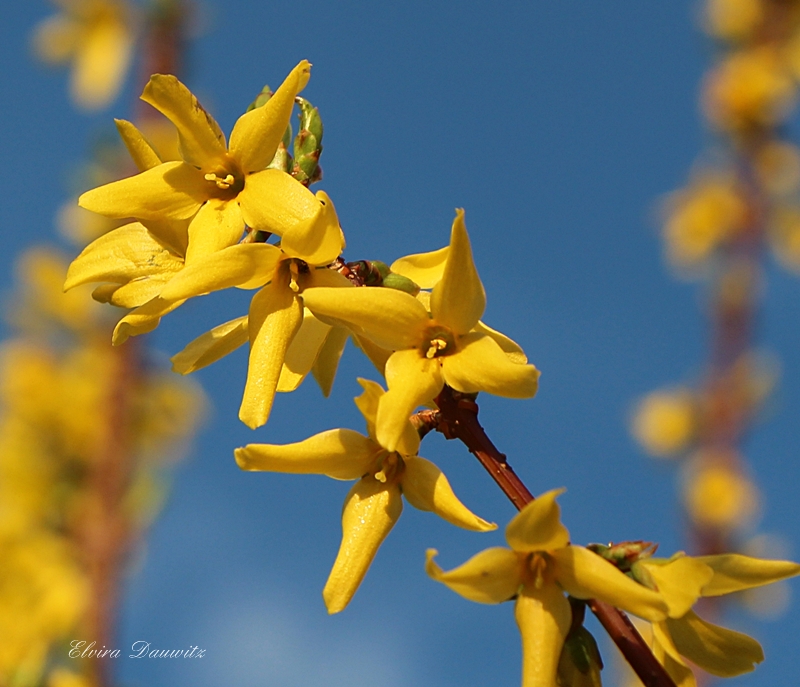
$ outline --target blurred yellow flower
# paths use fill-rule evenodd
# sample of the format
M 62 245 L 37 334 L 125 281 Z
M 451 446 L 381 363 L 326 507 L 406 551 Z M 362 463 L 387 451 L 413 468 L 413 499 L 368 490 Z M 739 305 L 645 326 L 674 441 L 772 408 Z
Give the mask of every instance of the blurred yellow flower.
M 686 188 L 671 195 L 666 202 L 663 232 L 668 257 L 671 263 L 679 268 L 696 268 L 709 258 L 720 244 L 743 229 L 747 220 L 747 207 L 732 179 L 718 174 L 705 174 L 700 176 Z
M 564 490 L 553 490 L 538 497 L 511 520 L 505 532 L 510 549 L 498 547 L 485 550 L 455 569 L 445 572 L 434 562 L 435 550 L 428 550 L 426 570 L 430 576 L 466 598 L 481 603 L 498 603 L 515 598 L 515 615 L 522 637 L 523 660 L 522 687 L 554 687 L 562 648 L 572 621 L 572 614 L 565 592 L 579 599 L 595 598 L 654 622 L 667 618 L 667 604 L 659 593 L 635 582 L 610 563 L 588 549 L 570 544 L 569 533 L 560 520 L 560 510 L 555 499 Z
M 132 7 L 123 0 L 54 0 L 63 12 L 42 22 L 34 33 L 34 48 L 39 57 L 44 61 L 55 64 L 73 62 L 70 87 L 71 95 L 76 104 L 86 109 L 98 109 L 106 106 L 118 95 L 130 64 L 135 36 L 135 25 Z
M 705 113 L 712 124 L 724 130 L 745 131 L 752 127 L 773 126 L 780 123 L 790 114 L 796 101 L 795 85 L 789 72 L 779 53 L 767 47 L 763 47 L 736 52 L 728 57 L 712 71 L 706 81 L 703 95 Z
M 701 528 L 707 527 L 727 529 L 733 529 L 743 526 L 752 520 L 759 510 L 759 494 L 752 482 L 735 467 L 736 463 L 726 460 L 723 454 L 718 454 L 710 450 L 704 450 L 693 457 L 693 461 L 688 467 L 683 490 L 686 509 L 691 519 Z
M 705 9 L 706 28 L 709 33 L 716 37 L 728 40 L 742 39 L 752 32 L 763 16 L 762 0 L 708 0 Z
M 322 594 L 329 613 L 338 613 L 346 607 L 357 590 L 380 546 L 400 516 L 402 509 L 402 496 L 417 509 L 433 512 L 454 525 L 476 531 L 490 531 L 497 527 L 470 512 L 456 497 L 443 473 L 432 463 L 417 455 L 421 439 L 407 420 L 395 451 L 390 451 L 379 441 L 375 429 L 379 403 L 384 391 L 377 383 L 359 379 L 365 392 L 355 400 L 367 423 L 368 437 L 347 429 L 330 430 L 295 444 L 284 445 L 252 444 L 235 450 L 236 461 L 242 469 L 302 474 L 321 474 L 344 480 L 358 479 L 346 498 L 342 516 L 343 537 L 339 552 Z
M 671 456 L 688 448 L 695 435 L 697 418 L 696 403 L 693 395 L 688 389 L 679 389 L 671 391 L 657 391 L 646 396 L 638 405 L 632 425 L 632 433 L 646 451 L 652 455 L 662 457 Z

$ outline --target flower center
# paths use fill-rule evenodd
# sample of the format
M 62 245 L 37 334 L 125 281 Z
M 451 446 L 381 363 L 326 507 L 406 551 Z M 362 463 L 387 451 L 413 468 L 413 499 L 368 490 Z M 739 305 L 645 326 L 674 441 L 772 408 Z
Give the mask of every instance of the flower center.
M 404 470 L 404 462 L 397 452 L 392 452 L 385 455 L 379 462 L 380 470 L 374 474 L 375 479 L 382 483 L 392 482 L 396 480 Z
M 226 200 L 232 199 L 237 196 L 244 188 L 244 176 L 239 168 L 237 163 L 229 156 L 218 162 L 219 167 L 204 174 L 204 178 L 209 184 L 213 185 L 210 196 Z
M 426 358 L 431 359 L 445 355 L 449 355 L 455 352 L 455 339 L 453 333 L 447 328 L 440 325 L 432 325 L 426 332 L 421 349 Z
M 525 562 L 523 575 L 525 584 L 531 585 L 535 589 L 541 589 L 545 582 L 553 575 L 548 569 L 548 556 L 543 552 L 534 552 L 527 555 Z
M 209 173 L 204 175 L 204 178 L 208 181 L 213 182 L 220 190 L 228 190 L 234 183 L 235 179 L 232 174 L 227 174 L 223 179 L 214 173 Z

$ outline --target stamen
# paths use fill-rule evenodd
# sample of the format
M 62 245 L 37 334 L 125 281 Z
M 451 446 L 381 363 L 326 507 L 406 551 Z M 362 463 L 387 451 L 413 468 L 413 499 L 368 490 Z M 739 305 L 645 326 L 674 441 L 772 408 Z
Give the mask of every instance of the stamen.
M 212 173 L 208 173 L 204 175 L 205 180 L 210 182 L 214 182 L 217 187 L 222 190 L 226 190 L 230 188 L 233 184 L 235 180 L 234 176 L 231 174 L 227 174 L 223 179 L 216 174 Z
M 298 283 L 299 273 L 299 268 L 297 263 L 293 259 L 290 263 L 290 287 L 294 293 L 300 293 L 300 288 Z
M 432 359 L 441 351 L 445 350 L 447 346 L 447 342 L 441 338 L 435 338 L 430 341 L 430 345 L 426 353 L 426 358 Z

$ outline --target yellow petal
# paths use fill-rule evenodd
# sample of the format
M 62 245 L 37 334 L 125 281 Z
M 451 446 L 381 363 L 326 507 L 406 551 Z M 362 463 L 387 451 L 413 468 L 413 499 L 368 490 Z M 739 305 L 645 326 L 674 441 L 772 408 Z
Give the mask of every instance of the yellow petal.
M 320 213 L 321 207 L 319 200 L 302 184 L 286 173 L 275 168 L 246 175 L 244 187 L 237 197 L 246 224 L 254 229 L 282 236 L 298 225 L 313 220 Z
M 296 389 L 310 371 L 321 349 L 332 326 L 320 322 L 307 308 L 304 312 L 302 325 L 287 351 L 277 388 L 278 392 L 290 392 Z
M 137 308 L 121 319 L 115 327 L 112 337 L 112 345 L 119 345 L 123 343 L 131 336 L 147 333 L 155 329 L 158 325 L 162 316 L 172 311 L 181 305 L 185 301 L 168 301 L 157 297 Z
M 319 474 L 342 480 L 358 479 L 368 472 L 375 462 L 376 454 L 380 449 L 373 441 L 357 432 L 346 429 L 336 429 L 320 433 L 303 441 L 285 445 L 251 444 L 235 450 L 235 457 L 240 469 L 252 471 L 266 471 L 299 474 Z
M 676 687 L 698 687 L 694 674 L 691 669 L 687 667 L 678 651 L 674 646 L 665 622 L 660 622 L 653 625 L 652 651 L 657 660 L 662 664 L 669 675 L 675 683 Z
M 571 624 L 572 615 L 570 605 L 557 585 L 545 583 L 538 589 L 526 586 L 517 599 L 515 606 L 515 616 L 522 640 L 522 687 L 556 687 L 557 669 L 563 644 Z
M 551 552 L 555 565 L 555 575 L 558 582 L 569 594 L 581 599 L 596 598 L 652 622 L 656 622 L 666 618 L 668 611 L 667 603 L 660 594 L 637 583 L 623 573 L 609 562 L 585 548 L 577 546 L 568 546 Z
M 681 619 L 667 619 L 666 624 L 676 649 L 685 657 L 706 671 L 720 677 L 731 677 L 753 671 L 756 664 L 764 660 L 763 650 L 757 641 L 746 635 L 706 622 L 690 611 Z
M 251 346 L 247 379 L 239 416 L 244 423 L 253 429 L 266 423 L 270 413 L 286 352 L 302 323 L 303 307 L 301 301 L 288 286 L 288 269 L 284 274 L 274 280 L 255 295 L 250 303 L 249 324 Z
M 510 398 L 529 398 L 534 396 L 538 389 L 539 371 L 532 365 L 514 363 L 490 335 L 474 332 L 459 338 L 458 349 L 454 354 L 442 357 L 445 379 L 448 384 L 459 391 L 470 393 L 482 391 Z
M 436 465 L 426 459 L 415 456 L 404 456 L 405 471 L 401 478 L 401 488 L 404 496 L 412 506 L 420 510 L 433 512 L 452 524 L 469 530 L 485 532 L 497 529 L 497 525 L 486 521 L 472 513 L 455 495 L 446 477 Z
M 108 301 L 116 306 L 126 308 L 135 308 L 143 305 L 152 299 L 157 297 L 162 289 L 169 279 L 169 275 L 154 275 L 156 276 L 142 278 L 133 280 L 125 284 L 114 290 Z
M 373 340 L 378 345 L 391 350 L 408 349 L 421 343 L 423 330 L 429 320 L 428 315 L 421 303 L 408 294 L 392 289 L 375 287 L 349 288 L 320 288 L 307 288 L 303 293 L 305 305 L 316 314 L 338 321 Z
M 313 267 L 307 272 L 302 272 L 299 276 L 298 280 L 302 291 L 308 288 L 326 287 L 345 288 L 352 288 L 355 286 L 346 277 L 334 269 L 323 267 Z
M 71 81 L 71 94 L 78 104 L 89 109 L 103 108 L 114 99 L 119 91 L 132 57 L 133 39 L 131 32 L 123 19 L 112 16 L 96 23 L 92 30 L 86 33 L 76 51 Z
M 140 221 L 156 239 L 175 254 L 183 260 L 185 258 L 188 241 L 188 227 L 191 220 L 148 220 L 144 219 Z
M 450 247 L 446 247 L 430 252 L 410 255 L 397 259 L 390 267 L 391 271 L 406 277 L 410 279 L 423 289 L 429 289 L 436 285 L 442 278 Z
M 242 288 L 258 288 L 272 279 L 277 265 L 281 258 L 281 251 L 274 246 L 262 243 L 246 243 L 228 247 L 197 259 L 172 278 L 161 294 L 165 299 L 188 298 L 235 286 Z
M 384 484 L 370 476 L 366 476 L 356 483 L 347 496 L 343 509 L 342 520 L 343 537 L 337 557 L 323 591 L 323 597 L 329 614 L 337 613 L 344 609 L 352 598 L 365 575 L 379 547 L 401 515 L 402 509 L 402 500 L 399 489 L 395 484 Z
M 128 121 L 120 119 L 114 119 L 116 126 L 122 140 L 137 167 L 140 172 L 156 167 L 163 162 L 157 153 L 134 124 Z
M 371 341 L 367 337 L 352 333 L 352 339 L 357 348 L 363 352 L 372 363 L 381 375 L 385 377 L 385 368 L 389 358 L 392 354 L 392 351 L 381 347 Z
M 199 170 L 183 162 L 166 162 L 137 175 L 101 186 L 82 194 L 79 199 L 79 206 L 105 216 L 120 219 L 132 217 L 148 220 L 175 219 L 187 219 L 196 213 L 207 198 L 207 184 Z
M 548 551 L 566 546 L 569 542 L 569 533 L 560 520 L 560 508 L 555 499 L 566 490 L 558 489 L 546 492 L 524 507 L 508 524 L 505 531 L 506 539 L 513 550 L 525 552 Z
M 68 290 L 81 284 L 106 281 L 120 283 L 150 275 L 174 275 L 183 267 L 183 262 L 155 240 L 141 223 L 130 223 L 101 236 L 86 247 L 70 266 L 68 270 L 64 288 Z
M 441 391 L 444 384 L 438 360 L 428 359 L 415 349 L 394 352 L 389 359 L 386 368 L 386 376 L 389 389 L 380 401 L 376 423 L 376 435 L 380 444 L 389 451 L 395 451 L 410 424 L 409 417 L 417 407 L 432 401 Z
M 788 561 L 759 559 L 737 554 L 724 554 L 718 555 L 696 557 L 697 560 L 707 565 L 714 571 L 714 575 L 710 582 L 703 588 L 703 596 L 716 596 L 761 586 L 800 574 L 800 564 Z
M 304 59 L 296 66 L 269 100 L 262 106 L 254 109 L 240 117 L 231 132 L 230 151 L 245 173 L 263 170 L 272 160 L 290 120 L 296 96 L 303 90 L 310 77 L 311 64 Z
M 426 553 L 426 572 L 433 579 L 444 584 L 452 590 L 467 599 L 478 603 L 495 604 L 509 600 L 517 593 L 521 583 L 521 568 L 518 556 L 511 550 L 501 547 L 493 547 L 480 552 L 458 567 L 446 572 L 441 569 L 433 560 L 438 553 L 435 549 L 428 549 Z
M 185 375 L 215 362 L 245 343 L 248 339 L 248 317 L 244 316 L 230 321 L 216 327 L 197 338 L 190 343 L 180 352 L 171 358 L 173 372 Z
M 513 363 L 526 364 L 528 360 L 523 350 L 518 344 L 508 337 L 500 332 L 493 329 L 484 323 L 479 321 L 472 331 L 484 334 L 488 334 L 500 347 Z
M 463 220 L 464 210 L 458 209 L 452 228 L 450 246 L 442 280 L 434 287 L 431 297 L 431 312 L 435 320 L 447 326 L 459 334 L 466 334 L 475 326 L 484 312 L 486 301 L 484 289 L 474 264 L 469 240 Z
M 312 373 L 326 399 L 330 395 L 340 360 L 349 335 L 348 329 L 341 327 L 332 327 L 312 367 Z
M 381 399 L 386 393 L 380 385 L 369 380 L 359 378 L 358 381 L 364 390 L 362 394 L 354 400 L 366 421 L 369 436 L 377 442 L 376 426 L 378 410 Z M 398 442 L 397 451 L 404 456 L 413 456 L 417 454 L 420 443 L 419 434 L 410 423 L 406 423 L 402 434 Z
M 694 558 L 686 556 L 682 556 L 667 563 L 660 565 L 645 560 L 641 562 L 656 583 L 658 592 L 662 595 L 668 604 L 670 617 L 677 618 L 684 616 L 691 608 L 700 596 L 703 589 L 713 576 L 713 572 L 710 567 Z
M 244 223 L 238 203 L 234 200 L 224 200 L 212 198 L 203 205 L 191 222 L 188 229 L 188 245 L 186 255 L 186 261 L 187 265 L 223 249 L 237 244 L 241 238 L 244 231 Z
M 170 75 L 154 74 L 150 79 L 143 92 L 141 99 L 154 107 L 168 118 L 178 129 L 180 153 L 184 161 L 199 168 L 204 172 L 216 172 L 214 168 L 226 154 L 226 146 L 225 137 L 216 121 L 202 106 L 197 99 L 176 77 Z
M 315 195 L 320 204 L 317 213 L 307 220 L 285 229 L 281 235 L 281 249 L 290 256 L 301 259 L 311 265 L 326 265 L 334 261 L 339 255 L 343 247 L 343 237 L 337 214 L 331 200 L 324 192 L 320 191 Z
M 367 426 L 368 434 L 373 440 L 377 441 L 375 431 L 375 425 L 379 403 L 386 391 L 377 382 L 362 378 L 357 379 L 364 392 L 353 400 L 363 416 Z

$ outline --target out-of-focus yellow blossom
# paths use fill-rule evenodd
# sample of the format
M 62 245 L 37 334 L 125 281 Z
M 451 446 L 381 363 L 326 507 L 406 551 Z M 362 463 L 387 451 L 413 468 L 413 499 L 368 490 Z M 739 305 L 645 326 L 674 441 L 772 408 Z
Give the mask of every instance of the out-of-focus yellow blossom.
M 310 289 L 304 294 L 306 306 L 318 315 L 347 326 L 382 347 L 395 352 L 387 360 L 385 372 L 389 390 L 381 401 L 377 423 L 377 433 L 381 443 L 390 450 L 395 449 L 408 417 L 416 407 L 432 401 L 446 384 L 463 393 L 487 392 L 514 398 L 531 398 L 537 391 L 539 373 L 536 368 L 506 354 L 502 344 L 487 330 L 479 330 L 479 320 L 485 308 L 485 293 L 475 267 L 463 217 L 463 210 L 458 210 L 452 227 L 451 240 L 443 275 L 430 296 L 430 312 L 419 299 L 397 290 L 378 288 L 337 289 L 323 288 Z
M 76 561 L 75 553 L 63 539 L 40 530 L 10 531 L 0 524 L 0 558 L 3 562 L 0 580 L 0 635 L 4 639 L 0 644 L 0 684 L 36 684 L 43 670 L 48 651 L 52 643 L 65 637 L 75 626 L 85 609 L 88 599 L 87 583 Z M 28 682 L 16 682 L 16 676 L 27 678 Z
M 705 20 L 707 31 L 714 36 L 726 40 L 733 40 L 742 39 L 752 32 L 763 17 L 762 0 L 708 0 L 705 9 L 706 13 Z
M 706 261 L 720 244 L 744 228 L 747 218 L 747 206 L 738 191 L 733 180 L 722 175 L 706 174 L 696 179 L 686 188 L 671 195 L 666 204 L 663 232 L 669 261 L 678 268 L 694 268 Z
M 778 260 L 787 268 L 795 272 L 800 272 L 800 208 L 793 206 L 782 206 L 774 213 L 770 227 L 770 238 L 773 250 Z
M 108 217 L 137 219 L 141 221 L 190 220 L 186 258 L 188 263 L 240 242 L 245 227 L 281 236 L 287 252 L 303 249 L 320 221 L 325 222 L 324 202 L 291 176 L 279 170 L 266 168 L 272 160 L 289 122 L 295 98 L 308 82 L 311 64 L 303 60 L 289 75 L 281 86 L 266 103 L 241 116 L 234 126 L 229 146 L 217 122 L 205 111 L 191 92 L 172 75 L 153 75 L 141 97 L 166 116 L 178 130 L 182 161 L 161 163 L 135 176 L 111 183 L 83 194 L 79 200 L 81 206 Z
M 780 141 L 769 141 L 756 152 L 754 166 L 760 184 L 770 193 L 777 196 L 782 196 L 796 192 L 800 186 L 800 151 L 795 145 Z
M 490 531 L 497 527 L 470 512 L 456 497 L 443 473 L 432 463 L 417 455 L 420 440 L 411 423 L 407 421 L 395 451 L 389 451 L 378 439 L 376 433 L 376 417 L 383 390 L 377 383 L 359 379 L 365 392 L 355 400 L 367 423 L 368 436 L 346 429 L 330 430 L 295 444 L 283 445 L 251 444 L 235 451 L 236 461 L 242 469 L 302 474 L 322 474 L 337 479 L 347 480 L 358 479 L 346 498 L 342 516 L 343 537 L 339 552 L 322 594 L 329 613 L 337 613 L 346 607 L 357 590 L 380 546 L 400 516 L 402 509 L 402 496 L 417 509 L 433 512 L 454 525 L 476 531 Z
M 646 451 L 652 455 L 662 457 L 672 456 L 688 448 L 695 435 L 697 422 L 697 406 L 693 395 L 688 389 L 677 389 L 672 391 L 657 391 L 646 396 L 639 404 L 634 417 L 632 430 L 635 437 Z
M 92 687 L 92 683 L 90 679 L 86 677 L 63 668 L 57 668 L 48 675 L 47 687 Z
M 669 604 L 669 617 L 653 624 L 651 647 L 656 657 L 664 666 L 678 687 L 696 687 L 696 679 L 684 659 L 717 677 L 731 677 L 752 671 L 763 659 L 763 652 L 758 642 L 748 636 L 707 622 L 690 609 L 699 596 L 713 597 L 763 586 L 800 574 L 800 565 L 787 561 L 765 560 L 734 554 L 692 557 L 679 554 L 670 559 L 645 559 L 636 564 L 644 568 L 651 581 Z
M 523 662 L 522 671 L 522 687 L 555 687 L 558 664 L 563 644 L 571 625 L 572 613 L 565 592 L 579 599 L 595 598 L 654 622 L 667 618 L 668 605 L 659 593 L 635 582 L 606 560 L 586 548 L 571 545 L 568 531 L 560 521 L 560 510 L 555 499 L 564 490 L 554 490 L 541 495 L 513 518 L 506 528 L 506 539 L 511 549 L 496 547 L 481 552 L 459 567 L 445 573 L 433 560 L 436 550 L 428 550 L 426 570 L 430 576 L 466 598 L 481 603 L 500 603 L 516 596 L 515 615 L 522 637 Z
M 118 94 L 130 64 L 135 36 L 134 16 L 131 6 L 123 0 L 54 0 L 61 7 L 62 13 L 49 18 L 39 25 L 34 36 L 34 47 L 40 58 L 50 63 L 72 62 L 70 90 L 74 102 L 85 109 L 97 109 L 107 106 Z
M 65 265 L 65 257 L 53 249 L 42 247 L 35 247 L 22 255 L 17 263 L 18 280 L 21 286 L 19 297 L 15 299 L 10 318 L 16 327 L 31 334 L 36 333 L 42 334 L 56 326 L 75 331 L 86 331 L 97 326 L 102 319 L 102 309 L 88 298 L 85 292 L 64 293 L 62 288 Z
M 688 514 L 698 527 L 730 530 L 743 526 L 754 518 L 759 508 L 759 497 L 757 489 L 749 479 L 734 467 L 735 463 L 726 460 L 724 455 L 719 455 L 707 448 L 693 457 L 693 461 L 689 464 L 684 484 L 684 500 Z
M 779 52 L 766 47 L 740 51 L 729 56 L 711 72 L 706 81 L 703 95 L 705 112 L 710 122 L 721 129 L 735 132 L 746 131 L 754 127 L 773 126 L 782 122 L 790 114 L 795 102 L 795 85 Z

